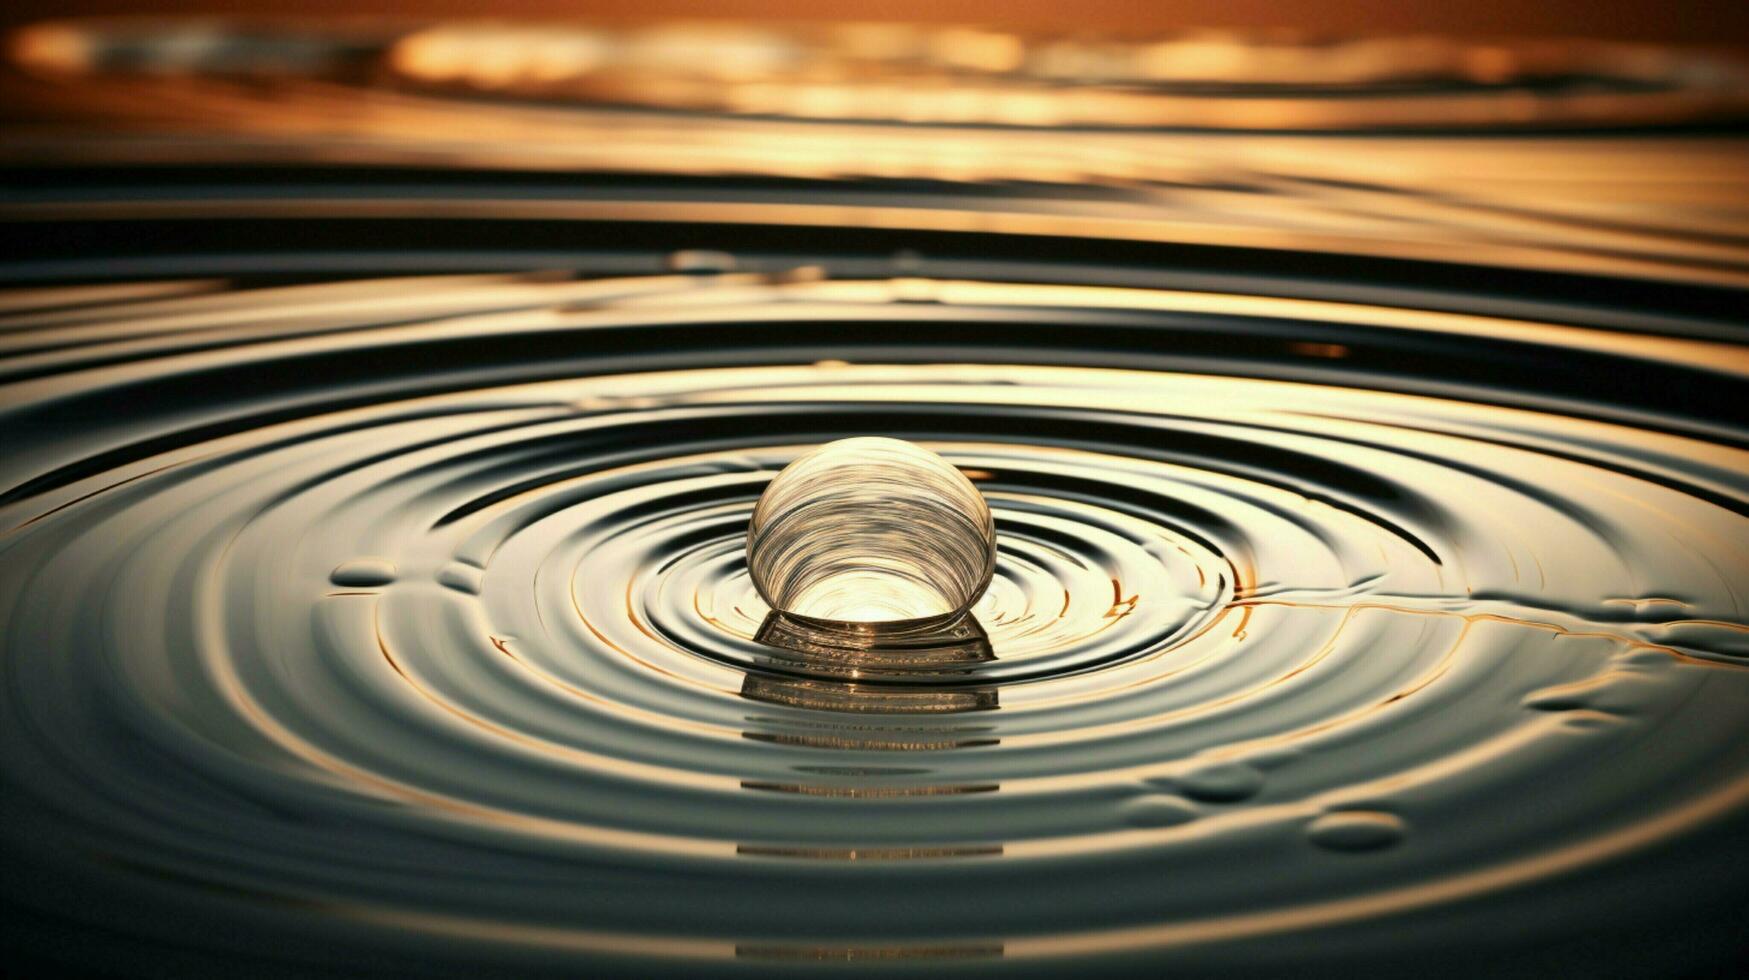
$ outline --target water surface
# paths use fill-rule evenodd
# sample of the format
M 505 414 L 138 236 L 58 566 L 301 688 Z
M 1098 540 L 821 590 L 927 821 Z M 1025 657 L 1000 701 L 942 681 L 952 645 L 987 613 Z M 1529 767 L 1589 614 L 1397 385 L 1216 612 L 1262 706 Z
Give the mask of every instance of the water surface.
M 0 359 L 0 764 L 9 901 L 24 921 L 64 934 L 110 936 L 84 954 L 153 973 L 224 961 L 271 973 L 327 969 L 724 971 L 940 965 L 976 972 L 1135 971 L 1415 966 L 1426 950 L 1511 962 L 1542 970 L 1579 928 L 1643 950 L 1672 917 L 1724 913 L 1706 956 L 1732 945 L 1749 785 L 1749 457 L 1738 413 L 1749 357 L 1698 320 L 1658 330 L 1265 295 L 779 271 L 662 275 L 160 280 L 7 292 Z M 923 676 L 835 680 L 754 639 L 768 611 L 749 581 L 743 548 L 752 505 L 777 470 L 818 443 L 859 433 L 913 439 L 957 465 L 989 499 L 1000 539 L 995 581 L 974 609 L 991 655 Z

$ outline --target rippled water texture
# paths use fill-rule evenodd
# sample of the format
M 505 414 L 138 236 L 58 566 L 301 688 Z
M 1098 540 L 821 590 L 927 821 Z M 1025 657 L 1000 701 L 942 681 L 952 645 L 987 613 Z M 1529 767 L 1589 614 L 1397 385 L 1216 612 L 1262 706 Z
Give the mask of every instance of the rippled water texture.
M 2 294 L 0 562 L 0 752 L 9 902 L 48 929 L 107 929 L 161 967 L 194 950 L 261 969 L 417 962 L 432 970 L 618 963 L 630 970 L 953 960 L 971 971 L 1137 970 L 1412 962 L 1425 949 L 1560 948 L 1575 923 L 1633 938 L 1673 894 L 1715 914 L 1740 902 L 1742 847 L 1719 842 L 1749 806 L 1749 454 L 1729 409 L 1749 364 L 1731 343 L 1383 307 L 1152 290 L 723 274 L 608 279 L 439 277 L 254 286 L 188 281 Z M 992 655 L 914 684 L 846 684 L 807 675 L 753 638 L 768 610 L 749 580 L 744 548 L 752 505 L 777 470 L 822 441 L 857 434 L 903 436 L 942 454 L 988 498 L 1000 539 L 994 581 L 974 607 Z M 1471 354 L 1543 382 L 1459 384 Z M 1447 381 L 1413 380 L 1429 358 Z

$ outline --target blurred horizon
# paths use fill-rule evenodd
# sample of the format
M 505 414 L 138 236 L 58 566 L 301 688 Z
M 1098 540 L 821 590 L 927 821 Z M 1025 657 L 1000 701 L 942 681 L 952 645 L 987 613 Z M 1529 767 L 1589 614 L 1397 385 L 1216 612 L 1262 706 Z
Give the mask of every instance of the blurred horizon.
M 276 212 L 269 168 L 300 167 L 327 191 L 296 207 L 376 217 L 463 209 L 585 219 L 715 219 L 743 226 L 768 224 L 989 230 L 1464 262 L 1735 285 L 1749 282 L 1749 179 L 1743 135 L 1749 120 L 1749 55 L 1674 39 L 1697 6 L 1603 5 L 1622 14 L 1572 20 L 1567 34 L 1607 35 L 1651 18 L 1664 32 L 1609 40 L 1535 36 L 1573 3 L 1513 11 L 1493 3 L 1465 13 L 1413 6 L 1357 21 L 1357 6 L 1176 3 L 1136 11 L 1096 1 L 1071 25 L 1064 9 L 1026 4 L 998 23 L 993 3 L 847 5 L 737 2 L 652 3 L 569 5 L 521 0 L 482 11 L 443 1 L 381 5 L 368 14 L 313 0 L 288 17 L 261 5 L 172 0 L 130 20 L 78 20 L 122 5 L 74 0 L 9 37 L 0 79 L 0 160 L 62 188 L 45 200 L 25 194 L 7 206 L 32 220 L 139 216 L 155 209 L 262 217 Z M 433 198 L 421 186 L 350 185 L 372 168 L 456 174 L 594 174 L 595 188 L 573 182 Z M 111 184 L 142 164 L 223 182 L 186 200 L 136 200 Z M 672 180 L 699 200 L 659 203 L 614 179 Z M 746 181 L 787 182 L 782 193 Z M 1710 40 L 1730 38 L 1728 17 Z

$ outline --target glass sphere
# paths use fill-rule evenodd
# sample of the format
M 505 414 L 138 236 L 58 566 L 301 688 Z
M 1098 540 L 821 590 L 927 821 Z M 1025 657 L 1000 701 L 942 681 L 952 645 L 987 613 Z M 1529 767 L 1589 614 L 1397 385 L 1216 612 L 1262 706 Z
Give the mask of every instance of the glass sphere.
M 748 562 L 753 584 L 772 609 L 791 616 L 843 623 L 884 623 L 938 619 L 945 622 L 965 615 L 989 585 L 995 568 L 996 544 L 993 518 L 981 493 L 960 471 L 936 454 L 902 439 L 859 437 L 829 442 L 797 458 L 769 484 L 756 505 L 748 533 Z

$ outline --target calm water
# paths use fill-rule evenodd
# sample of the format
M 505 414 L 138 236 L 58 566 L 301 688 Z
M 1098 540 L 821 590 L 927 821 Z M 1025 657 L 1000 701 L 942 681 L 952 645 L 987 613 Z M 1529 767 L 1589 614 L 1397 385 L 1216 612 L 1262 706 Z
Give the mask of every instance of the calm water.
M 0 293 L 0 766 L 7 900 L 20 924 L 147 972 L 227 961 L 244 970 L 744 970 L 952 965 L 969 973 L 1079 971 L 1369 968 L 1433 973 L 1524 946 L 1527 969 L 1573 953 L 1578 929 L 1657 953 L 1673 972 L 1735 943 L 1749 786 L 1749 460 L 1740 411 L 1749 356 L 1697 325 L 1580 323 L 1223 293 L 789 272 L 600 277 L 459 276 L 273 283 L 184 280 Z M 1000 539 L 995 581 L 974 609 L 992 653 L 949 670 L 852 684 L 818 677 L 754 638 L 768 611 L 749 582 L 743 549 L 751 507 L 776 470 L 818 443 L 859 433 L 917 440 L 957 465 L 990 500 Z M 1670 950 L 1656 944 L 1674 918 L 1701 925 Z M 1592 959 L 1597 974 L 1644 972 L 1642 961 Z

